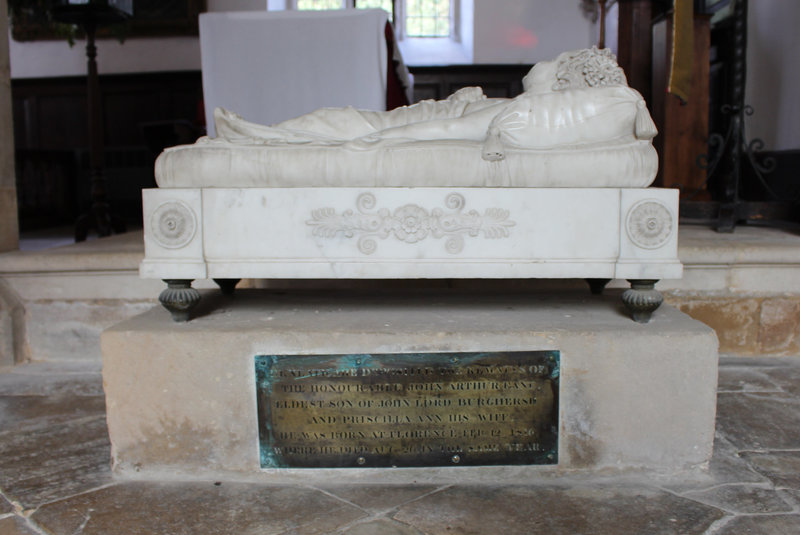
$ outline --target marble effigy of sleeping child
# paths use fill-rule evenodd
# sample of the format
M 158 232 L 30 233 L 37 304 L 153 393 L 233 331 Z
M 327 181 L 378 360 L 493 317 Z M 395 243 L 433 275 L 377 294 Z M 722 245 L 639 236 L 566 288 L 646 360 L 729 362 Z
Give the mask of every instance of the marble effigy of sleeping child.
M 326 108 L 270 126 L 254 124 L 229 111 L 218 108 L 215 112 L 217 138 L 202 138 L 194 145 L 167 149 L 156 164 L 158 186 L 167 187 L 435 186 L 464 187 L 646 187 L 653 181 L 657 170 L 657 156 L 651 142 L 657 132 L 641 94 L 628 86 L 624 73 L 609 50 L 594 48 L 562 53 L 554 60 L 537 63 L 523 79 L 524 92 L 513 99 L 487 98 L 479 87 L 465 87 L 442 101 L 429 100 L 389 111 L 357 110 L 353 108 Z

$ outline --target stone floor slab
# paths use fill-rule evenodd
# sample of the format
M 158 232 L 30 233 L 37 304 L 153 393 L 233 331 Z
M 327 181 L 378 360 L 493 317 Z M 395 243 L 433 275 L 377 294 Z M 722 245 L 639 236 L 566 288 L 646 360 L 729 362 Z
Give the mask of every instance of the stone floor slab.
M 790 489 L 784 489 L 786 488 L 778 490 L 779 495 L 788 503 L 792 504 L 794 507 L 794 512 L 800 512 L 800 490 Z
M 743 514 L 766 513 L 793 513 L 794 507 L 783 499 L 779 492 L 774 489 L 751 485 L 721 485 L 705 491 L 687 492 L 685 496 L 730 512 Z
M 341 535 L 426 535 L 415 528 L 397 521 L 385 518 L 382 518 L 377 520 L 361 523 L 341 531 Z
M 0 420 L 4 424 L 0 433 L 0 437 L 7 433 L 20 433 L 29 430 L 57 424 L 72 420 L 83 419 L 87 417 L 103 417 L 105 413 L 105 403 L 104 398 L 96 396 L 79 396 L 60 394 L 53 396 L 25 395 L 9 396 L 0 396 Z
M 14 509 L 10 502 L 4 498 L 5 497 L 0 496 L 0 515 L 3 515 L 14 512 Z
M 719 434 L 716 435 L 715 440 L 714 454 L 709 464 L 708 474 L 711 480 L 717 485 L 729 483 L 762 483 L 768 481 L 766 477 L 756 471 L 741 457 L 737 448 L 728 440 Z
M 743 516 L 734 518 L 714 535 L 800 535 L 800 515 L 778 515 L 776 516 Z
M 400 486 L 392 485 L 367 485 L 348 485 L 335 487 L 324 487 L 323 490 L 372 513 L 390 510 L 435 491 L 438 487 L 427 485 Z
M 784 356 L 779 358 L 758 356 L 741 356 L 721 353 L 719 360 L 720 369 L 732 367 L 771 368 L 800 367 L 800 357 L 794 357 Z
M 112 480 L 109 463 L 110 455 L 110 446 L 104 417 L 100 416 L 41 427 L 22 433 L 5 433 L 0 436 L 0 471 L 2 478 L 0 485 L 7 498 L 18 501 L 27 509 L 54 500 L 109 484 Z
M 100 366 L 99 363 L 68 362 L 63 365 L 43 362 L 26 364 L 13 368 L 11 372 L 0 374 L 0 395 L 39 395 L 46 396 L 62 394 L 67 394 L 75 396 L 104 396 Z
M 800 399 L 788 393 L 772 394 L 749 394 L 722 393 L 718 395 L 717 414 L 717 431 L 741 450 L 800 449 Z
M 746 460 L 739 455 L 739 450 L 717 432 L 714 444 L 714 451 L 706 471 L 696 471 L 684 474 L 679 479 L 671 478 L 663 483 L 664 487 L 679 493 L 691 491 L 701 491 L 724 484 L 741 483 L 753 483 L 765 485 L 770 481 L 766 476 L 754 470 Z
M 0 535 L 39 535 L 39 532 L 30 527 L 30 526 L 24 519 L 17 516 L 10 516 L 5 518 L 0 519 Z
M 132 482 L 124 483 L 43 506 L 33 514 L 32 520 L 54 535 L 106 535 L 163 534 L 178 535 L 257 534 L 261 535 L 294 533 L 308 535 L 330 533 L 365 516 L 365 512 L 314 489 L 291 487 L 279 487 L 242 483 L 159 483 Z
M 721 367 L 719 372 L 718 389 L 719 392 L 779 392 L 783 390 L 773 381 L 769 377 L 766 372 L 759 369 L 734 367 L 726 366 L 728 367 Z
M 745 452 L 741 455 L 756 471 L 770 479 L 776 487 L 780 487 L 800 490 L 800 451 L 793 451 L 791 452 L 769 452 L 765 453 Z
M 790 367 L 765 369 L 764 372 L 769 378 L 785 391 L 796 395 L 800 395 L 800 367 L 796 366 Z
M 715 521 L 723 516 L 723 511 L 664 492 L 642 487 L 622 488 L 587 487 L 574 485 L 570 487 L 454 487 L 402 507 L 392 518 L 417 528 L 427 535 L 502 533 L 506 535 L 550 533 L 579 533 L 585 535 L 628 533 L 639 533 L 651 535 L 700 535 Z

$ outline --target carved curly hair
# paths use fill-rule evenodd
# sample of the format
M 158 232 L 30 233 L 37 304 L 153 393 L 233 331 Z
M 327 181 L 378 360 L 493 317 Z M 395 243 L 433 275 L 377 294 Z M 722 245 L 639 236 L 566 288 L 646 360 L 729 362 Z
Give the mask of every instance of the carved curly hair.
M 617 63 L 615 55 L 608 49 L 593 48 L 563 54 L 559 57 L 556 75 L 556 82 L 553 87 L 555 91 L 568 89 L 590 87 L 599 87 L 615 85 L 627 86 L 627 81 L 623 70 Z

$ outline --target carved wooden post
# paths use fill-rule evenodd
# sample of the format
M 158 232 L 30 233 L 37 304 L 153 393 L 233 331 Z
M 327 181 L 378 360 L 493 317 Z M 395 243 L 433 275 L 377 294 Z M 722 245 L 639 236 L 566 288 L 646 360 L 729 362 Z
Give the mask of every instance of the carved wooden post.
M 606 22 L 605 20 L 606 16 L 606 0 L 598 0 L 599 10 L 599 29 L 598 48 L 605 48 L 605 44 Z
M 630 86 L 640 92 L 650 107 L 651 103 L 652 81 L 652 0 L 619 0 L 618 5 L 619 18 L 618 23 L 618 46 L 617 59 L 619 66 L 623 68 Z

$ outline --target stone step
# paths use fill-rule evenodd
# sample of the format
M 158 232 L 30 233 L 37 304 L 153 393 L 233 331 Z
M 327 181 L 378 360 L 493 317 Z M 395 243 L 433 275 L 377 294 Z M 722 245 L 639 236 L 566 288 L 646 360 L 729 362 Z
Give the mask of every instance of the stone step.
M 139 279 L 138 266 L 143 257 L 142 231 L 133 231 L 126 234 L 39 251 L 17 251 L 0 255 L 0 366 L 26 361 L 86 360 L 100 362 L 99 335 L 104 328 L 156 305 L 158 295 L 165 286 L 160 281 Z M 700 226 L 682 225 L 679 230 L 679 256 L 684 265 L 683 279 L 662 281 L 657 286 L 665 295 L 666 301 L 717 330 L 722 353 L 745 355 L 763 354 L 780 355 L 800 355 L 800 235 L 780 229 L 740 226 L 731 234 L 721 234 Z M 472 291 L 475 287 L 535 291 L 586 287 L 584 282 L 571 280 L 493 281 L 249 281 L 240 282 L 239 287 L 372 288 L 451 288 Z M 212 281 L 194 281 L 195 288 L 214 288 Z M 627 286 L 625 281 L 612 281 L 610 288 Z

